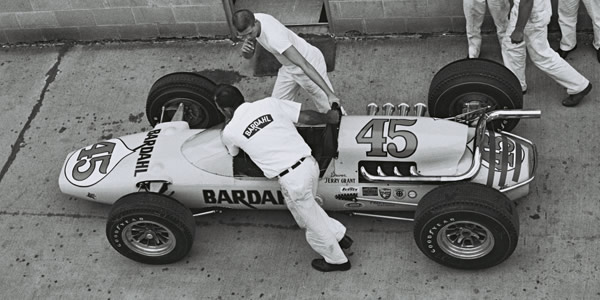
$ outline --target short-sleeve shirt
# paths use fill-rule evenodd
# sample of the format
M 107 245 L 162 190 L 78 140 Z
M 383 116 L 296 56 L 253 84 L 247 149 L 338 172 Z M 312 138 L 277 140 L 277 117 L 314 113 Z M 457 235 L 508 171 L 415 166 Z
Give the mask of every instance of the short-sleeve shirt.
M 231 120 L 224 128 L 222 134 L 222 140 L 231 155 L 237 155 L 237 147 L 244 150 L 263 172 L 267 178 L 273 178 L 290 167 L 300 159 L 311 155 L 311 149 L 300 135 L 294 125 L 298 120 L 300 114 L 301 104 L 295 102 L 268 97 L 251 103 L 245 103 L 238 107 Z
M 287 66 L 294 64 L 283 55 L 283 52 L 292 46 L 294 46 L 302 56 L 310 62 L 313 55 L 319 51 L 318 49 L 307 42 L 292 31 L 287 28 L 280 22 L 271 15 L 260 13 L 254 13 L 255 19 L 259 21 L 261 25 L 261 30 L 260 34 L 257 38 L 258 43 L 264 48 L 275 56 L 280 63 Z

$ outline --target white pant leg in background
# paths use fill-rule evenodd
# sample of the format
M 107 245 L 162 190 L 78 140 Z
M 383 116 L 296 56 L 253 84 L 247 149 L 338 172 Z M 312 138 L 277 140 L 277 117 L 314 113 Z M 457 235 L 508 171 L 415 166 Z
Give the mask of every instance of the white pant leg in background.
M 585 6 L 591 19 L 592 19 L 594 36 L 593 45 L 596 50 L 600 49 L 600 1 L 596 0 L 583 0 Z
M 580 0 L 558 0 L 558 22 L 560 27 L 561 35 L 560 45 L 560 49 L 564 51 L 569 51 L 573 49 L 577 44 L 576 37 L 576 27 L 578 14 L 579 4 Z
M 506 36 L 504 40 L 505 51 L 503 51 L 503 58 L 505 66 L 511 70 L 518 78 L 521 84 L 523 91 L 527 89 L 525 74 L 526 56 L 528 52 L 532 61 L 535 65 L 567 90 L 567 94 L 575 94 L 584 90 L 590 82 L 578 72 L 555 52 L 551 49 L 547 39 L 547 26 L 550 20 L 549 16 L 543 18 L 531 17 L 524 29 L 524 41 L 518 44 L 512 44 L 510 40 L 510 35 L 514 30 L 516 23 L 516 14 L 511 16 Z
M 481 35 L 481 26 L 483 22 L 486 10 L 486 0 L 463 0 L 463 8 L 466 21 L 466 32 L 468 44 L 468 54 L 469 58 L 477 58 L 479 57 L 482 40 Z
M 331 107 L 329 100 L 325 92 L 305 74 L 301 67 L 295 66 L 283 66 L 279 69 L 276 81 L 273 90 L 272 97 L 280 99 L 291 100 L 295 100 L 299 87 L 305 89 L 312 99 L 316 107 L 319 112 L 326 113 Z M 310 57 L 305 58 L 315 69 L 321 76 L 332 91 L 334 91 L 331 83 L 327 75 L 327 66 L 323 55 L 316 47 L 311 53 Z
M 508 0 L 488 0 L 487 2 L 488 8 L 493 19 L 496 27 L 497 37 L 499 41 L 501 48 L 503 44 L 502 42 L 506 33 L 508 25 L 508 15 L 510 11 L 510 4 Z
M 344 236 L 346 229 L 340 222 L 328 216 L 315 200 L 314 197 L 318 180 L 319 169 L 316 160 L 311 157 L 307 157 L 298 167 L 279 179 L 283 194 L 288 208 L 299 226 L 305 230 L 306 239 L 310 246 L 325 259 L 326 262 L 333 264 L 342 264 L 348 261 L 338 242 Z

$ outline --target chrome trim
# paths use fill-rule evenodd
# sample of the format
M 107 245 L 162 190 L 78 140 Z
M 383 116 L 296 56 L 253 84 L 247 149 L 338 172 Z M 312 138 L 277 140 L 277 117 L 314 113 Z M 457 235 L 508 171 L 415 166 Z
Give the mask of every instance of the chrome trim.
M 210 210 L 212 211 L 208 211 L 194 214 L 191 216 L 196 217 L 202 216 L 218 213 L 222 213 L 222 211 L 220 210 Z
M 385 203 L 398 205 L 409 206 L 413 206 L 415 207 L 419 204 L 415 203 L 403 202 L 395 201 L 391 201 L 376 199 L 364 198 L 360 197 L 356 197 L 355 200 L 358 201 L 364 201 L 380 203 Z
M 350 214 L 354 216 L 361 216 L 378 218 L 389 219 L 403 221 L 414 221 L 414 219 L 410 218 L 406 218 L 391 216 L 384 215 L 370 214 L 365 213 L 351 212 Z
M 363 166 L 360 169 L 361 175 L 366 179 L 373 182 L 447 182 L 467 180 L 472 178 L 478 173 L 481 166 L 481 150 L 487 126 L 487 123 L 499 119 L 513 119 L 538 118 L 542 115 L 540 110 L 498 110 L 483 115 L 479 120 L 476 126 L 475 138 L 474 142 L 475 148 L 473 155 L 473 161 L 469 170 L 462 174 L 451 176 L 424 176 L 424 175 L 409 177 L 411 176 L 381 176 L 369 174 Z M 537 157 L 537 153 L 533 154 Z

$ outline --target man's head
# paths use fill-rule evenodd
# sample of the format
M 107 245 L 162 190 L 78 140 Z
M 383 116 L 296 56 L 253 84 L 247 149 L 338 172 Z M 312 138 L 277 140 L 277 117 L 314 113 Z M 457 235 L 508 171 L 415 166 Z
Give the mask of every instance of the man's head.
M 237 31 L 238 38 L 243 39 L 251 39 L 249 40 L 255 39 L 258 35 L 260 31 L 260 26 L 258 26 L 254 15 L 251 11 L 246 9 L 242 9 L 235 12 L 233 16 L 233 24 Z
M 235 87 L 231 85 L 227 84 L 219 84 L 216 89 L 214 93 L 214 100 L 216 105 L 218 109 L 226 118 L 228 121 L 233 116 L 233 112 L 242 104 L 245 102 L 242 93 Z

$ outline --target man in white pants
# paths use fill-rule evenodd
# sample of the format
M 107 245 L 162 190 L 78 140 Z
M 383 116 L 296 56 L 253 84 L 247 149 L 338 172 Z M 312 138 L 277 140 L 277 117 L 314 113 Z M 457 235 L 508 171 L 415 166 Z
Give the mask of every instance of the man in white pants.
M 562 35 L 558 52 L 562 58 L 566 58 L 571 51 L 575 50 L 577 46 L 576 33 L 576 27 L 580 2 L 583 2 L 589 15 L 592 20 L 594 36 L 593 45 L 596 51 L 598 63 L 600 60 L 600 1 L 596 0 L 558 0 L 558 23 L 559 23 Z
M 310 44 L 290 30 L 269 14 L 257 13 L 255 14 L 248 10 L 244 9 L 235 12 L 233 16 L 233 24 L 238 32 L 238 37 L 244 39 L 242 50 L 243 57 L 249 59 L 254 55 L 257 41 L 263 48 L 273 54 L 282 65 L 279 70 L 272 94 L 275 99 L 294 100 L 300 86 L 304 88 L 310 95 L 314 101 L 318 111 L 326 113 L 334 102 L 340 103 L 339 98 L 335 95 L 330 81 L 327 75 L 327 68 L 324 57 L 320 50 Z
M 486 11 L 486 2 L 495 24 L 498 38 L 502 48 L 502 41 L 506 32 L 506 28 L 508 24 L 508 15 L 510 8 L 509 0 L 463 0 L 463 8 L 466 20 L 466 31 L 468 42 L 468 58 L 477 58 L 479 57 L 482 40 L 481 35 L 481 26 L 483 22 Z
M 318 183 L 319 167 L 316 161 L 311 155 L 311 150 L 296 129 L 294 124 L 299 122 L 310 125 L 331 123 L 338 124 L 340 117 L 337 111 L 329 110 L 326 114 L 315 111 L 301 111 L 301 103 L 269 97 L 249 103 L 244 103 L 244 98 L 237 88 L 229 85 L 219 85 L 215 92 L 215 103 L 226 119 L 226 125 L 222 132 L 222 141 L 232 156 L 237 156 L 241 147 L 263 172 L 267 178 L 278 178 L 287 206 L 299 226 L 305 230 L 306 239 L 312 248 L 324 258 L 312 260 L 312 267 L 323 272 L 349 270 L 352 266 L 342 250 L 350 247 L 353 241 L 346 234 L 346 228 L 338 221 L 328 216 L 315 200 Z
M 567 90 L 569 96 L 562 101 L 563 106 L 576 106 L 590 92 L 592 87 L 589 81 L 558 55 L 555 51 L 551 49 L 547 39 L 547 28 L 552 12 L 550 0 L 515 0 L 511 11 L 507 35 L 503 41 L 504 47 L 502 53 L 505 66 L 513 72 L 519 80 L 523 91 L 528 90 L 525 76 L 526 56 L 528 52 L 531 59 L 535 65 Z

